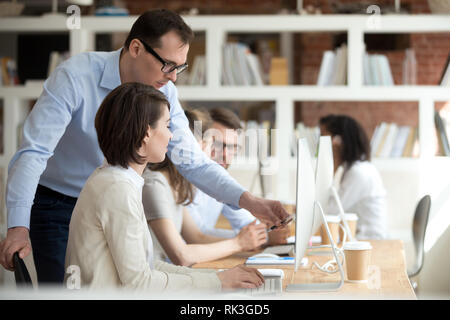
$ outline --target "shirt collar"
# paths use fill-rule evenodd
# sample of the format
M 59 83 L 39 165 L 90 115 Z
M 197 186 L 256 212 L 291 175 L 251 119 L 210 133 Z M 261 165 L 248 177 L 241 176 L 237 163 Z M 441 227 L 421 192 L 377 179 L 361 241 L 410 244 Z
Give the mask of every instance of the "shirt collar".
M 130 179 L 136 186 L 138 189 L 142 189 L 144 185 L 145 181 L 143 177 L 140 175 L 132 168 L 129 165 L 127 169 L 126 169 L 120 166 L 113 166 L 108 163 L 106 159 L 105 158 L 102 165 L 100 168 L 112 167 L 113 168 L 122 172 L 127 175 Z
M 112 90 L 119 86 L 121 84 L 119 64 L 122 48 L 112 52 L 111 53 L 106 60 L 100 84 L 101 87 L 106 88 Z

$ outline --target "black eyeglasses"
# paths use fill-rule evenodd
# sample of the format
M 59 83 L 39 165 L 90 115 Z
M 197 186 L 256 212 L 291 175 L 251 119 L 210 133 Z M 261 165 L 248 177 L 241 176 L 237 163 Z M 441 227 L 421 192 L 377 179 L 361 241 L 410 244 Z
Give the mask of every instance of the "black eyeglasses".
M 232 152 L 235 153 L 239 152 L 241 150 L 241 146 L 238 144 L 227 144 L 222 141 L 216 140 L 215 140 L 212 145 L 213 149 L 217 151 L 218 152 L 222 152 L 226 149 L 228 153 Z
M 170 63 L 166 61 L 162 58 L 146 43 L 142 40 L 138 39 L 144 46 L 146 50 L 162 63 L 161 71 L 166 74 L 168 74 L 176 70 L 177 75 L 187 69 L 188 65 L 187 63 L 177 66 L 173 63 Z

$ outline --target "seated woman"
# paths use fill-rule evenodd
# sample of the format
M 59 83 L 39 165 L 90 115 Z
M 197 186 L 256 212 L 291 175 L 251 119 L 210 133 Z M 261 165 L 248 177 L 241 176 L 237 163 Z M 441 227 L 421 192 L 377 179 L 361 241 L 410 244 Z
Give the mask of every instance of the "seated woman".
M 240 266 L 221 272 L 210 270 L 179 267 L 159 261 L 153 257 L 153 246 L 142 204 L 142 188 L 145 180 L 141 176 L 148 162 L 159 162 L 163 160 L 172 135 L 168 128 L 169 122 L 169 104 L 162 93 L 147 85 L 136 83 L 125 83 L 115 89 L 105 98 L 96 115 L 95 124 L 99 145 L 107 162 L 92 173 L 81 192 L 73 212 L 70 224 L 65 268 L 74 265 L 80 267 L 81 286 L 96 289 L 116 288 L 145 289 L 151 292 L 197 289 L 218 291 L 222 288 L 253 288 L 263 283 L 263 276 L 254 269 Z
M 145 182 L 143 190 L 143 203 L 153 240 L 156 244 L 155 255 L 163 260 L 169 260 L 176 265 L 189 266 L 196 263 L 216 260 L 238 252 L 252 250 L 262 245 L 267 241 L 266 228 L 265 224 L 258 224 L 254 221 L 242 228 L 238 235 L 231 238 L 223 238 L 203 233 L 199 228 L 187 210 L 186 205 L 192 203 L 194 196 L 194 188 L 176 169 L 173 163 L 166 157 L 163 163 L 157 164 L 149 164 L 143 175 Z M 209 129 L 211 123 L 207 113 L 197 112 L 197 119 L 202 126 L 198 133 L 204 133 Z M 195 132 L 193 123 L 190 128 Z
M 386 237 L 386 193 L 380 176 L 376 168 L 370 161 L 370 143 L 368 138 L 361 126 L 352 118 L 343 115 L 330 115 L 320 119 L 320 127 L 321 135 L 331 135 L 332 141 L 335 173 L 339 167 L 342 167 L 342 175 L 338 184 L 339 185 L 338 192 L 344 211 L 348 213 L 356 213 L 358 217 L 356 236 L 357 240 L 366 239 L 382 239 Z M 331 197 L 328 204 L 328 212 L 332 214 L 338 214 L 338 206 L 333 197 Z

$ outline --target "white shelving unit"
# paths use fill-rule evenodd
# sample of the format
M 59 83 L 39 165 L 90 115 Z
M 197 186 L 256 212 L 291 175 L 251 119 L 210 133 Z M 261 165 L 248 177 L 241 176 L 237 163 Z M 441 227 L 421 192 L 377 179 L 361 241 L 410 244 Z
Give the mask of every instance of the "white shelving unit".
M 434 134 L 434 101 L 450 101 L 450 90 L 444 87 L 434 86 L 413 86 L 369 87 L 363 85 L 363 66 L 364 34 L 373 33 L 450 32 L 450 20 L 448 16 L 430 15 L 392 15 L 380 16 L 378 29 L 371 29 L 368 22 L 370 16 L 360 15 L 323 15 L 299 16 L 295 15 L 225 16 L 188 16 L 184 18 L 194 31 L 204 31 L 206 35 L 206 51 L 207 81 L 205 86 L 178 86 L 180 101 L 271 101 L 275 103 L 276 119 L 275 128 L 280 128 L 276 142 L 279 168 L 291 168 L 293 162 L 290 156 L 290 141 L 294 126 L 294 102 L 300 101 L 417 101 L 419 110 L 419 140 L 421 152 L 420 159 L 376 159 L 375 163 L 385 168 L 414 168 L 419 161 L 433 158 L 432 146 L 428 143 Z M 222 46 L 226 40 L 227 33 L 258 33 L 323 32 L 347 32 L 348 60 L 348 85 L 323 87 L 299 85 L 283 86 L 257 86 L 245 87 L 221 86 Z M 70 51 L 72 55 L 88 50 L 94 50 L 95 33 L 128 32 L 137 16 L 123 17 L 89 17 L 81 17 L 81 30 L 67 30 L 65 18 L 20 17 L 16 18 L 4 18 L 0 20 L 0 32 L 68 32 L 70 36 Z M 25 116 L 21 109 L 25 101 L 37 98 L 41 92 L 41 87 L 0 87 L 0 99 L 3 99 L 5 124 L 4 129 L 4 153 L 0 158 L 0 166 L 6 169 L 8 162 L 16 150 L 17 126 Z M 293 194 L 290 185 L 286 183 L 290 178 L 290 170 L 280 170 L 276 177 L 276 197 L 283 200 L 283 195 Z

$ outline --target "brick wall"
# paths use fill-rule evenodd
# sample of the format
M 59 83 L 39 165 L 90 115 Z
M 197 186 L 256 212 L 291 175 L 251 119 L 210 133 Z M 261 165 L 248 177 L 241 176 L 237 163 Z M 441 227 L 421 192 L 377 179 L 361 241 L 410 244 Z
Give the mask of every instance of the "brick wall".
M 325 103 L 309 102 L 299 102 L 296 106 L 295 121 L 303 121 L 308 125 L 316 125 L 320 117 L 329 113 L 342 113 L 352 116 L 362 123 L 370 137 L 374 129 L 381 121 L 395 122 L 401 125 L 418 126 L 418 102 L 390 102 L 386 103 L 378 102 L 329 102 Z M 148 0 L 144 1 L 132 0 L 123 0 L 131 14 L 139 14 L 146 10 L 154 8 L 165 8 L 180 12 L 186 11 L 192 8 L 197 8 L 201 14 L 274 14 L 284 9 L 291 12 L 295 10 L 296 0 L 229 0 L 225 1 L 213 0 L 202 1 L 198 0 Z M 437 85 L 444 67 L 447 57 L 450 53 L 450 33 L 423 33 L 409 35 L 409 47 L 414 49 L 417 62 L 417 85 Z M 322 57 L 324 51 L 333 49 L 333 35 L 329 33 L 306 33 L 294 35 L 294 53 L 293 80 L 295 84 L 316 84 Z M 395 84 L 402 85 L 402 66 L 405 55 L 404 48 L 398 50 L 382 51 L 374 51 L 368 53 L 379 53 L 387 55 L 393 75 Z M 413 14 L 430 13 L 427 0 L 401 0 L 402 9 Z M 304 0 L 304 8 L 310 5 L 318 7 L 324 13 L 334 13 L 333 8 L 330 4 L 338 1 L 320 0 Z M 340 0 L 340 4 L 357 4 L 362 3 L 379 5 L 383 10 L 388 6 L 393 6 L 394 0 L 374 1 L 362 1 Z M 441 102 L 436 104 L 437 109 L 446 109 L 446 114 L 450 114 L 450 103 Z

